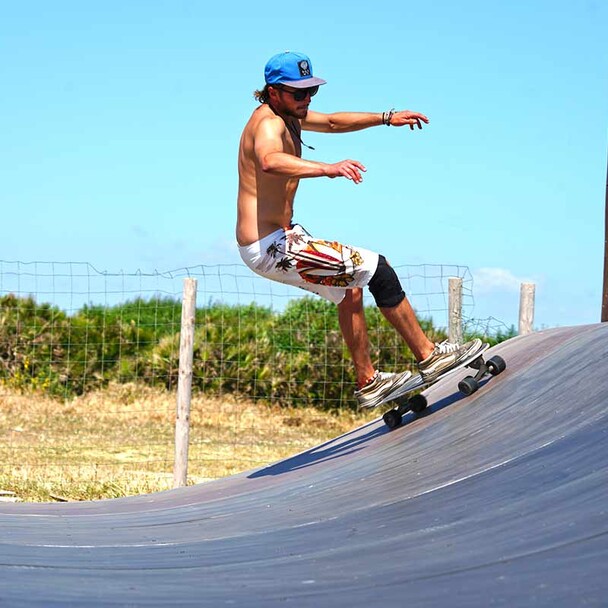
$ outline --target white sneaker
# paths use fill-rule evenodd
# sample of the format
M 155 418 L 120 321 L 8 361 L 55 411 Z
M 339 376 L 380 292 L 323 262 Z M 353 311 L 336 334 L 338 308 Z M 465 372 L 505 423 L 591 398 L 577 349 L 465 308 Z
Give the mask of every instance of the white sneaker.
M 391 395 L 403 386 L 412 375 L 411 371 L 407 371 L 400 373 L 389 373 L 376 371 L 374 378 L 367 384 L 360 389 L 355 391 L 355 396 L 360 408 L 369 409 L 373 408 L 389 400 Z
M 469 342 L 460 345 L 446 341 L 435 344 L 435 348 L 429 357 L 418 363 L 418 368 L 422 377 L 425 382 L 433 382 L 442 375 L 453 369 L 458 367 L 461 363 L 471 357 L 476 351 L 480 350 L 483 344 L 481 340 L 477 338 Z

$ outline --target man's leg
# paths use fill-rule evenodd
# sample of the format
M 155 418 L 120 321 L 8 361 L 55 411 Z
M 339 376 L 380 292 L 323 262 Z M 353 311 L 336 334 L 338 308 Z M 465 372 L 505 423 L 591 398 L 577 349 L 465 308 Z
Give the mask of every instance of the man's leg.
M 377 304 L 385 318 L 389 321 L 409 346 L 417 360 L 419 372 L 425 380 L 432 381 L 461 364 L 476 353 L 482 345 L 482 341 L 477 338 L 462 345 L 445 341 L 434 345 L 425 335 L 405 294 L 395 272 L 382 255 L 380 255 L 377 269 L 368 285 Z
M 425 335 L 405 294 L 396 273 L 383 255 L 379 255 L 377 268 L 368 285 L 378 307 L 384 316 L 405 341 L 411 350 L 417 361 L 421 361 L 427 358 L 433 351 L 434 345 Z
M 372 363 L 370 355 L 370 347 L 363 305 L 363 293 L 361 288 L 356 288 L 351 290 L 347 290 L 344 298 L 338 305 L 338 317 L 343 336 L 351 355 L 355 367 L 357 380 L 357 388 L 355 396 L 360 407 L 367 408 L 372 408 L 387 400 L 387 397 L 399 389 L 411 376 L 411 371 L 405 371 L 398 374 L 377 372 Z
M 423 331 L 406 296 L 400 303 L 393 307 L 378 307 L 383 315 L 396 330 L 405 341 L 409 347 L 417 361 L 421 361 L 425 359 L 433 352 L 435 345 L 431 342 Z
M 358 388 L 362 387 L 376 372 L 371 360 L 369 340 L 363 305 L 363 292 L 361 288 L 347 290 L 344 299 L 337 305 L 340 328 L 352 358 L 356 373 Z

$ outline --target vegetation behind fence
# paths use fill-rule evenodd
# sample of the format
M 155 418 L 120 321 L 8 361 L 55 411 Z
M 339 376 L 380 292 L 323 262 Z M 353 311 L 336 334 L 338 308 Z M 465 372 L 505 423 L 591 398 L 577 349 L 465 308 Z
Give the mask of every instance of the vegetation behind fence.
M 111 382 L 136 382 L 173 389 L 177 384 L 181 301 L 169 298 L 137 299 L 113 306 L 84 306 L 72 316 L 49 304 L 39 304 L 31 297 L 17 297 L 10 294 L 0 298 L 0 379 L 6 386 L 19 389 L 40 389 L 52 395 L 68 397 L 106 386 Z M 193 389 L 215 397 L 227 393 L 289 404 L 323 404 L 330 407 L 343 404 L 345 389 L 354 383 L 353 371 L 339 328 L 334 305 L 319 299 L 304 297 L 289 302 L 283 311 L 275 311 L 257 304 L 241 305 L 210 304 L 196 310 Z M 384 369 L 404 369 L 413 363 L 412 355 L 374 306 L 366 310 L 374 360 Z M 436 340 L 443 339 L 446 333 L 428 320 L 421 320 L 425 331 Z M 505 337 L 499 334 L 491 338 L 497 342 Z
M 0 298 L 0 379 L 4 385 L 19 389 L 39 389 L 56 396 L 69 397 L 116 382 L 136 382 L 173 389 L 177 382 L 181 301 L 169 298 L 138 299 L 114 306 L 85 306 L 71 315 L 47 303 L 38 304 L 33 298 L 8 295 Z M 281 403 L 338 405 L 342 403 L 345 386 L 354 383 L 353 371 L 339 330 L 335 306 L 322 300 L 305 297 L 290 302 L 279 312 L 255 304 L 243 305 L 213 304 L 197 309 L 194 351 L 194 389 L 215 397 L 228 393 Z M 367 316 L 374 358 L 383 369 L 402 369 L 412 364 L 412 354 L 374 307 L 369 307 Z M 424 330 L 437 340 L 446 336 L 443 330 L 434 328 L 431 320 L 423 320 Z

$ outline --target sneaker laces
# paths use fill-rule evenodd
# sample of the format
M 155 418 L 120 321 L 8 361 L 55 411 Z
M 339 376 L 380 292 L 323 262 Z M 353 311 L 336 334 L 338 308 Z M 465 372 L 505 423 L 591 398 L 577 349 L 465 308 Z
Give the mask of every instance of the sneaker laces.
M 447 354 L 452 353 L 456 351 L 461 347 L 456 343 L 451 343 L 447 340 L 444 340 L 443 342 L 435 344 L 435 350 L 436 354 Z

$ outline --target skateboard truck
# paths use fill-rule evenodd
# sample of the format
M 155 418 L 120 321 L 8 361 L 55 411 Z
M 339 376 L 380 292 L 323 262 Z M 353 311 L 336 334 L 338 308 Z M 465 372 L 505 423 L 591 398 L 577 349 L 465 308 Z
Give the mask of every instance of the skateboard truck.
M 501 357 L 497 355 L 485 361 L 482 355 L 471 362 L 467 367 L 478 370 L 474 376 L 468 376 L 461 380 L 458 385 L 459 390 L 465 395 L 468 396 L 479 390 L 479 381 L 487 374 L 494 376 L 497 375 L 506 369 L 506 361 Z
M 401 425 L 403 415 L 409 411 L 419 414 L 426 409 L 428 402 L 426 398 L 423 394 L 420 393 L 410 397 L 405 396 L 392 400 L 398 406 L 389 410 L 383 415 L 383 419 L 386 425 L 391 429 L 393 429 Z

